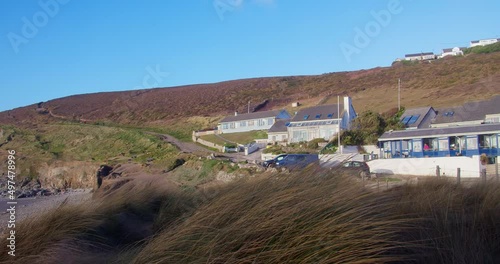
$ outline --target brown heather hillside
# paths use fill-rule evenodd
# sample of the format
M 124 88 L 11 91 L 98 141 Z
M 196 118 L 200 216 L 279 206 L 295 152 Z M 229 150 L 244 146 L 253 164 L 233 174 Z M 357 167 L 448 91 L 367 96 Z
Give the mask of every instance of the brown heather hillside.
M 385 67 L 349 72 L 331 73 L 313 76 L 298 76 L 244 79 L 211 84 L 203 84 L 178 87 L 77 95 L 57 99 L 46 102 L 41 106 L 49 110 L 51 114 L 42 114 L 36 111 L 36 104 L 0 113 L 0 124 L 17 124 L 44 123 L 61 118 L 91 122 L 104 121 L 122 124 L 155 126 L 166 124 L 167 120 L 196 116 L 221 116 L 235 111 L 246 112 L 249 100 L 253 106 L 269 99 L 269 103 L 264 109 L 283 107 L 296 100 L 310 104 L 336 102 L 336 95 L 350 95 L 357 111 L 372 110 L 382 112 L 397 106 L 397 80 L 401 77 L 402 87 L 402 105 L 408 107 L 429 105 L 438 106 L 454 105 L 477 99 L 485 99 L 500 92 L 500 52 L 488 54 L 474 54 L 463 57 L 456 57 L 433 61 L 429 63 L 405 64 L 399 62 L 390 67 Z

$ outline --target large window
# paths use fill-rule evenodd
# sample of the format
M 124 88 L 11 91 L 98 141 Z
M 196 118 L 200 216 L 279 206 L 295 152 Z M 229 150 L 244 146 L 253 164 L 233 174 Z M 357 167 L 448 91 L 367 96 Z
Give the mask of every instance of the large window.
M 467 149 L 470 150 L 474 150 L 478 149 L 478 139 L 475 135 L 474 137 L 467 137 Z
M 248 126 L 254 126 L 254 120 L 249 120 L 248 122 Z
M 258 119 L 258 126 L 264 126 L 265 124 L 265 119 Z
M 449 150 L 449 147 L 448 138 L 440 138 L 438 141 L 438 146 L 440 151 L 445 151 Z
M 422 143 L 421 139 L 414 139 L 413 142 L 413 151 L 417 152 L 421 152 L 422 150 Z
M 240 123 L 240 127 L 246 127 L 247 123 L 246 121 L 241 121 Z
M 232 123 L 229 123 L 229 127 L 232 129 L 236 128 L 235 127 L 235 123 L 234 122 L 230 122 Z
M 267 121 L 268 125 L 273 125 L 274 123 L 274 119 L 272 118 L 268 118 Z

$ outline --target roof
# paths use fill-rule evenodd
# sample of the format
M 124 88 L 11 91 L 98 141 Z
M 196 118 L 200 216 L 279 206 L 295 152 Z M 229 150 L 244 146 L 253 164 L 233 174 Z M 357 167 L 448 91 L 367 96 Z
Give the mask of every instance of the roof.
M 427 107 L 413 108 L 405 110 L 405 111 L 399 120 L 405 123 L 406 127 L 415 128 L 419 127 L 420 126 L 426 126 L 422 122 L 430 110 L 434 111 L 433 107 L 428 106 Z M 410 118 L 412 117 L 417 117 L 415 118 Z M 428 128 L 428 123 L 427 126 Z
M 500 133 L 500 124 L 498 123 L 496 124 L 485 124 L 473 126 L 460 126 L 441 128 L 416 129 L 410 130 L 404 130 L 389 132 L 385 132 L 379 139 L 379 141 L 397 140 L 401 139 L 424 138 L 444 136 L 457 136 L 469 134 L 488 134 L 488 132 L 495 133 Z
M 283 110 L 270 110 L 272 111 L 267 111 L 257 112 L 242 114 L 227 116 L 219 122 L 232 122 L 239 121 L 256 119 L 265 118 L 269 118 L 278 116 Z
M 475 41 L 471 41 L 471 43 L 479 43 L 479 40 L 473 40 Z
M 268 133 L 274 133 L 287 132 L 287 128 L 286 125 L 289 120 L 277 120 L 271 127 L 268 131 Z
M 405 57 L 414 57 L 423 56 L 430 55 L 434 55 L 434 53 L 432 52 L 428 52 L 424 53 L 410 54 L 406 54 Z
M 437 114 L 436 118 L 432 122 L 432 124 L 441 124 L 459 122 L 473 121 L 478 120 L 484 120 L 485 116 L 491 114 L 496 114 L 500 113 L 500 95 L 498 95 L 493 97 L 489 100 L 482 101 L 468 102 L 461 106 L 442 108 L 437 109 Z
M 309 121 L 322 120 L 337 119 L 338 111 L 337 103 L 330 105 L 323 105 L 306 108 L 299 110 L 297 114 L 293 118 L 290 122 L 298 122 Z M 340 104 L 340 111 L 341 111 L 340 115 L 342 115 L 344 108 L 343 104 Z
M 452 50 L 456 48 L 445 48 L 447 49 L 443 49 L 443 53 L 452 52 L 454 51 Z M 467 49 L 466 47 L 456 47 L 461 51 L 463 51 Z

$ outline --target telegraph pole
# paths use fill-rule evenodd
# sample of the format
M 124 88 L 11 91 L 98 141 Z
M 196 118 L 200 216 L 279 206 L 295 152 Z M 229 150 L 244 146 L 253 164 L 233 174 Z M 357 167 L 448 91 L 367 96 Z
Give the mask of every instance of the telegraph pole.
M 401 109 L 400 99 L 401 97 L 400 92 L 401 94 L 400 89 L 400 84 L 401 82 L 399 77 L 398 79 L 398 111 L 402 110 Z
M 341 155 L 342 154 L 341 141 L 340 137 L 341 135 L 341 128 L 340 109 L 340 97 L 339 95 L 337 96 L 338 100 L 337 107 L 338 107 L 337 111 L 338 119 L 338 137 L 337 135 L 338 141 L 338 147 L 340 151 Z

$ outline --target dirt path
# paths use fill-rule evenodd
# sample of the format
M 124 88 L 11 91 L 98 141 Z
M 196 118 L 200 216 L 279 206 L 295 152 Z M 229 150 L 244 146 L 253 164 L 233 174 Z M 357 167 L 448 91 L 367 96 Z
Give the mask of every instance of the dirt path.
M 224 156 L 236 162 L 243 161 L 252 161 L 260 160 L 260 155 L 261 151 L 258 151 L 246 157 L 242 152 L 234 153 L 220 153 L 209 150 L 203 147 L 199 146 L 194 143 L 190 142 L 183 142 L 169 135 L 165 134 L 161 134 L 150 132 L 147 133 L 158 136 L 163 140 L 174 145 L 182 152 L 188 153 L 192 153 L 204 155 L 216 154 L 220 156 Z

